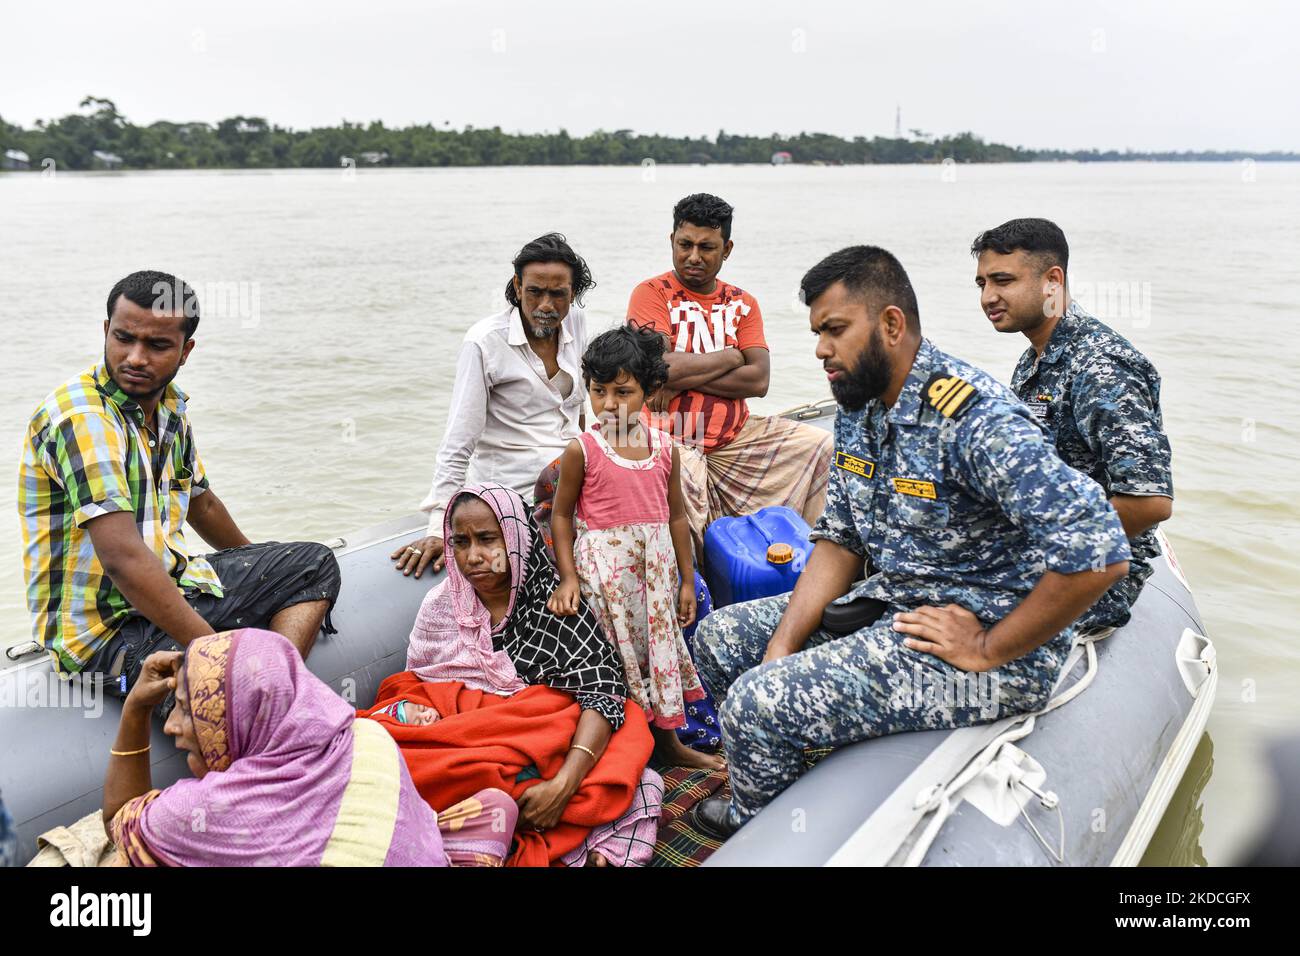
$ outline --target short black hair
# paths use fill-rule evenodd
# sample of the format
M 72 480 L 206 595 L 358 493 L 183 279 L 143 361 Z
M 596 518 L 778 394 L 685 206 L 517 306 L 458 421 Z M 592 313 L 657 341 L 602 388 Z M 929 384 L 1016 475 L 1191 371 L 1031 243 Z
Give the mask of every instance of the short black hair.
M 623 325 L 597 335 L 589 344 L 582 358 L 582 373 L 585 386 L 590 386 L 591 382 L 604 383 L 614 381 L 622 370 L 635 379 L 647 395 L 656 391 L 667 382 L 669 371 L 663 357 L 666 345 L 661 334 L 648 327 Z
M 716 195 L 705 193 L 696 193 L 681 199 L 673 208 L 673 233 L 684 222 L 706 228 L 719 228 L 724 241 L 730 239 L 734 208 Z
M 582 296 L 596 284 L 586 263 L 570 246 L 564 236 L 556 231 L 539 237 L 526 244 L 515 257 L 512 262 L 514 273 L 512 280 L 508 281 L 505 292 L 506 299 L 512 307 L 519 308 L 520 302 L 514 286 L 514 279 L 522 280 L 523 269 L 529 264 L 558 262 L 567 265 L 571 272 L 571 289 L 575 303 L 582 306 Z
M 200 318 L 197 294 L 187 283 L 171 274 L 155 270 L 142 270 L 133 273 L 118 281 L 109 293 L 106 305 L 107 317 L 111 320 L 119 296 L 124 296 L 131 302 L 143 308 L 165 312 L 181 312 L 185 319 L 183 325 L 184 341 L 190 339 L 196 331 Z
M 910 280 L 898 259 L 885 249 L 870 244 L 847 247 L 829 255 L 806 273 L 801 281 L 801 299 L 810 307 L 833 283 L 842 282 L 850 294 L 865 299 L 872 300 L 881 307 L 892 305 L 900 309 L 906 317 L 909 328 L 918 331 L 920 327 L 918 302 Z
M 1040 218 L 1022 218 L 1011 220 L 980 234 L 972 243 L 971 252 L 974 257 L 985 251 L 992 251 L 1004 255 L 1020 249 L 1038 260 L 1044 272 L 1053 265 L 1059 265 L 1064 273 L 1068 270 L 1069 247 L 1065 235 L 1058 225 L 1049 220 Z

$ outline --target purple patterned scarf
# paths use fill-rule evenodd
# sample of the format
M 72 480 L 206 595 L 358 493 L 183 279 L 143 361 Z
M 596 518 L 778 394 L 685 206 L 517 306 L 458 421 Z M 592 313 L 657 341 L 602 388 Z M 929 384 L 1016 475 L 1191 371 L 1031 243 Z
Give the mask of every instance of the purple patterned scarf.
M 114 819 L 114 837 L 131 863 L 180 866 L 319 865 L 352 774 L 354 708 L 310 672 L 291 643 L 279 634 L 253 628 L 199 638 L 189 644 L 181 676 L 185 681 L 196 735 L 209 771 L 202 779 L 187 779 L 130 801 Z M 392 840 L 400 861 L 389 851 L 389 864 L 442 865 L 446 862 L 433 813 L 420 800 L 400 759 L 399 809 Z

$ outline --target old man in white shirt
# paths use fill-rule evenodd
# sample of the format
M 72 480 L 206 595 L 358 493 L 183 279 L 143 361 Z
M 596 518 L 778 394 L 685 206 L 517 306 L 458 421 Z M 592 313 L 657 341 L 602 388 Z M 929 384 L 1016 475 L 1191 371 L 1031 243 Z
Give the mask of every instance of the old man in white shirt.
M 513 261 L 514 275 L 506 287 L 507 310 L 476 322 L 467 332 L 460 351 L 446 430 L 437 454 L 432 488 L 419 508 L 430 516 L 425 537 L 392 553 L 397 570 L 420 577 L 430 564 L 436 573 L 444 566 L 443 515 L 450 497 L 467 484 L 491 480 L 515 489 L 528 502 L 540 473 L 582 432 L 585 391 L 581 386 L 581 359 L 587 344 L 585 317 L 580 305 L 583 294 L 595 284 L 585 263 L 559 234 L 552 232 L 526 244 Z

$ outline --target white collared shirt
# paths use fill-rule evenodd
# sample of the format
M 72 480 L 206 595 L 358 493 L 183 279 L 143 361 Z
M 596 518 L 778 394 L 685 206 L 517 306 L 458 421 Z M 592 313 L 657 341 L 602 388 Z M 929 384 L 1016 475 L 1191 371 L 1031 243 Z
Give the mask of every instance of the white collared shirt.
M 474 324 L 467 332 L 459 354 L 446 431 L 438 450 L 432 487 L 419 509 L 430 515 L 427 534 L 442 537 L 444 508 L 450 496 L 467 484 L 493 480 L 518 491 L 526 503 L 532 504 L 534 487 L 542 469 L 559 456 L 580 433 L 579 420 L 587 394 L 581 386 L 581 358 L 588 343 L 583 309 L 573 305 L 560 325 L 557 358 L 561 372 L 567 373 L 572 385 L 567 395 L 561 394 L 562 374 L 549 382 L 543 361 L 529 345 L 518 310 L 513 307 Z

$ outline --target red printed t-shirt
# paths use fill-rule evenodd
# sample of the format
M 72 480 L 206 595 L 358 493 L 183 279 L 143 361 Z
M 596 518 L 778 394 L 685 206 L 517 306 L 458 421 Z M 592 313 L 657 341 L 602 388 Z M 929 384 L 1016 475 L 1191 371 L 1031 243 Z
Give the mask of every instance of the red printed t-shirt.
M 754 297 L 735 286 L 718 280 L 712 295 L 702 295 L 686 289 L 672 270 L 640 283 L 632 292 L 627 311 L 629 324 L 649 327 L 669 337 L 671 351 L 698 353 L 716 352 L 724 348 L 767 348 L 760 309 Z M 651 416 L 652 424 L 706 453 L 732 442 L 749 416 L 746 400 L 721 397 L 694 390 L 682 391 L 671 403 L 668 416 Z

